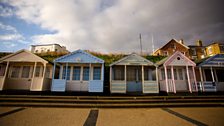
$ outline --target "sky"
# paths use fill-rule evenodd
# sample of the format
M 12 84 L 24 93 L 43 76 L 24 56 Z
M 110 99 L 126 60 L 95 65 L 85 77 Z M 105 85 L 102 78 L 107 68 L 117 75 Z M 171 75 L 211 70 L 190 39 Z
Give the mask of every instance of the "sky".
M 185 45 L 194 45 L 197 40 L 201 39 L 204 45 L 214 42 L 224 42 L 224 0 L 0 0 L 0 52 L 14 52 L 23 49 L 29 49 L 30 45 L 43 44 L 48 44 L 57 43 L 67 48 L 70 52 L 80 49 L 89 50 L 104 53 L 123 53 L 140 52 L 139 35 L 141 33 L 143 53 L 151 53 L 154 45 L 154 49 L 159 48 L 173 38 L 178 40 L 183 39 Z

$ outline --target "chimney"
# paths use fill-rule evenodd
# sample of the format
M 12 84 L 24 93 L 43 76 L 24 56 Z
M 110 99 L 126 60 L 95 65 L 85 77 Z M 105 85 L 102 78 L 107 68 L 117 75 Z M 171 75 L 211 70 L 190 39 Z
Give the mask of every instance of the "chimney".
M 179 43 L 184 44 L 184 43 L 183 39 L 180 39 Z
M 197 46 L 202 46 L 202 41 L 201 40 L 197 40 L 196 43 Z

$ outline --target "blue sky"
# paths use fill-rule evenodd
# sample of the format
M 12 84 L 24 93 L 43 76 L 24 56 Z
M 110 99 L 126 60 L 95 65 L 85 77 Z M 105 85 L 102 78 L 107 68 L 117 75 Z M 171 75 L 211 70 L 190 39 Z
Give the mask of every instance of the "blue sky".
M 105 53 L 114 52 L 123 52 L 128 53 L 135 52 L 139 52 L 139 34 L 142 34 L 143 51 L 149 53 L 152 51 L 152 34 L 154 39 L 155 48 L 158 48 L 173 38 L 178 40 L 183 39 L 186 45 L 193 45 L 198 39 L 202 40 L 204 45 L 214 42 L 223 42 L 224 38 L 224 27 L 223 4 L 222 0 L 187 0 L 132 0 L 134 1 L 126 0 L 119 1 L 119 0 L 65 0 L 37 0 L 1 0 L 0 5 L 0 34 L 1 52 L 16 51 L 20 49 L 29 49 L 30 45 L 35 44 L 42 44 L 57 43 L 67 47 L 68 50 L 73 51 L 77 49 L 86 49 Z

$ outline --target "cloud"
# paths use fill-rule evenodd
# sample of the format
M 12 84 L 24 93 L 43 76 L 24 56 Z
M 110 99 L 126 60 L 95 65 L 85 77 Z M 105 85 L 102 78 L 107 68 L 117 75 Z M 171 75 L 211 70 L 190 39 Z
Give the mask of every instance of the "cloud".
M 0 34 L 0 40 L 3 41 L 11 41 L 15 40 L 19 42 L 23 42 L 25 38 L 24 37 L 24 36 L 19 33 L 16 28 L 10 25 L 6 25 L 0 22 L 0 31 L 4 33 L 5 34 Z
M 1 43 L 7 48 L 12 48 L 16 46 L 16 44 L 12 42 L 8 41 L 5 41 Z
M 40 25 L 39 26 L 43 29 L 54 32 L 50 34 L 38 34 L 31 37 L 34 43 L 42 44 L 49 43 L 58 43 L 66 46 L 71 52 L 79 48 L 105 52 L 137 52 L 140 50 L 139 43 L 139 35 L 141 32 L 144 51 L 152 51 L 151 39 L 152 33 L 154 37 L 155 48 L 158 48 L 173 38 L 179 39 L 183 38 L 186 44 L 193 44 L 196 39 L 202 39 L 207 43 L 210 41 L 223 41 L 224 37 L 223 35 L 224 27 L 223 25 L 224 19 L 222 12 L 223 4 L 222 0 L 210 1 L 212 0 L 187 0 L 189 1 L 181 0 L 132 0 L 134 1 L 126 0 L 90 0 L 92 1 L 86 0 L 39 0 L 8 0 L 7 3 L 15 8 L 15 15 L 28 23 Z
M 14 12 L 12 9 L 13 8 L 2 6 L 4 5 L 0 4 L 0 16 L 4 17 L 8 17 L 13 16 Z
M 17 33 L 17 29 L 15 27 L 8 25 L 6 25 L 0 22 L 0 28 L 1 30 L 10 31 L 16 33 Z
M 0 40 L 18 40 L 24 38 L 19 34 L 9 34 L 5 35 L 0 35 Z

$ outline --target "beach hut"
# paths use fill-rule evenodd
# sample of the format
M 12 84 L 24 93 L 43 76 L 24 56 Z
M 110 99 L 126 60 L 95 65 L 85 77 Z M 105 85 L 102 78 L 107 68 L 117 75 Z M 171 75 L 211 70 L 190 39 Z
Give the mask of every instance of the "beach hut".
M 57 75 L 53 74 L 53 78 L 52 84 L 51 91 L 62 92 L 68 91 L 85 92 L 103 92 L 104 74 L 104 61 L 82 50 L 78 50 L 64 56 L 58 58 L 54 60 L 54 69 L 57 65 L 60 66 L 60 69 L 58 78 L 54 77 Z
M 188 58 L 182 53 L 178 51 L 177 51 L 172 55 L 170 56 L 165 58 L 157 63 L 159 72 L 159 77 L 160 91 L 168 93 L 185 92 L 190 92 L 190 93 L 199 91 L 198 90 L 196 84 L 195 68 L 196 64 Z
M 0 90 L 18 90 L 39 91 L 43 91 L 50 90 L 50 88 L 52 72 L 53 65 L 51 63 L 44 59 L 26 50 L 21 50 L 19 51 L 1 58 L 0 61 Z
M 198 65 L 200 78 L 199 82 L 201 91 L 206 92 L 211 92 L 224 91 L 224 54 L 217 54 L 213 56 L 204 61 Z
M 141 93 L 139 94 L 146 93 L 159 93 L 158 87 L 157 76 L 157 68 L 155 64 L 150 61 L 142 57 L 135 53 L 133 53 L 111 64 L 110 65 L 110 92 L 113 93 Z

